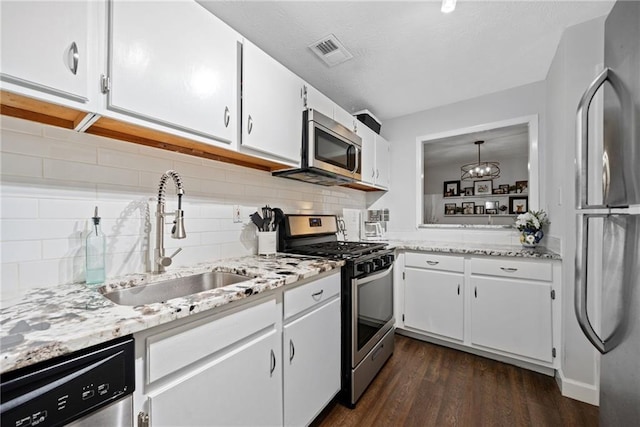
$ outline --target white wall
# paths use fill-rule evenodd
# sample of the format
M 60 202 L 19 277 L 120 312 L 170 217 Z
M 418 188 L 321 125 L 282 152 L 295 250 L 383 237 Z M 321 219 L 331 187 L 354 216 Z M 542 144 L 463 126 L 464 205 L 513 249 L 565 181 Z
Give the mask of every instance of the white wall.
M 421 204 L 422 200 L 416 200 L 417 188 L 420 172 L 416 170 L 416 137 L 537 114 L 539 119 L 539 131 L 541 135 L 544 126 L 545 86 L 543 81 L 428 110 L 386 121 L 382 127 L 382 135 L 391 143 L 391 190 L 383 195 L 375 193 L 367 195 L 367 206 L 374 209 L 390 207 L 389 231 L 391 236 L 411 238 L 423 238 L 436 240 L 473 241 L 489 241 L 495 243 L 507 243 L 520 244 L 516 232 L 501 230 L 474 230 L 462 229 L 458 230 L 416 229 L 420 219 L 416 217 L 416 204 Z M 540 207 L 545 207 L 545 199 L 544 188 L 540 188 Z M 545 142 L 543 138 L 539 141 L 541 153 L 545 151 Z M 540 175 L 544 174 L 544 163 L 540 168 Z
M 551 196 L 548 204 L 549 214 L 551 219 L 550 234 L 562 240 L 563 274 L 563 347 L 562 370 L 564 386 L 574 390 L 584 400 L 596 403 L 598 398 L 597 353 L 583 335 L 576 321 L 573 307 L 575 243 L 576 222 L 573 209 L 575 204 L 575 180 L 574 176 L 575 146 L 575 116 L 578 102 L 584 91 L 602 68 L 604 57 L 604 17 L 566 29 L 549 71 L 546 81 L 547 103 L 547 114 L 546 137 L 548 148 L 543 161 L 548 164 L 546 178 L 544 185 Z
M 148 260 L 149 247 L 155 246 L 155 200 L 160 177 L 167 169 L 175 169 L 183 176 L 186 240 L 173 240 L 166 234 L 165 242 L 169 255 L 177 246 L 184 249 L 174 260 L 174 266 L 191 265 L 202 261 L 256 253 L 255 225 L 248 223 L 248 215 L 266 204 L 281 208 L 287 213 L 319 213 L 342 214 L 342 207 L 364 209 L 366 196 L 360 191 L 337 187 L 324 187 L 271 176 L 270 173 L 90 135 L 2 116 L 1 121 L 1 227 L 1 299 L 10 298 L 21 289 L 84 280 L 84 239 L 94 206 L 98 206 L 107 240 L 107 277 L 149 271 Z M 167 184 L 167 211 L 175 210 L 177 202 L 173 182 Z M 242 206 L 243 224 L 233 224 L 232 213 L 234 204 Z

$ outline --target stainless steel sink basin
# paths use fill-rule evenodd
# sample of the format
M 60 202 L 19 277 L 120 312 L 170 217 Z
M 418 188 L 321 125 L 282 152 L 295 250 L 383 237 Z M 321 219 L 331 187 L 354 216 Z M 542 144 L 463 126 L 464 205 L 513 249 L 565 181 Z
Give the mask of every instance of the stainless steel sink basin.
M 233 284 L 247 281 L 253 278 L 232 273 L 222 272 L 208 272 L 206 273 L 173 279 L 122 289 L 111 291 L 102 295 L 117 304 L 122 305 L 131 306 L 162 302 L 175 298 L 182 297 L 204 291 L 218 288 Z

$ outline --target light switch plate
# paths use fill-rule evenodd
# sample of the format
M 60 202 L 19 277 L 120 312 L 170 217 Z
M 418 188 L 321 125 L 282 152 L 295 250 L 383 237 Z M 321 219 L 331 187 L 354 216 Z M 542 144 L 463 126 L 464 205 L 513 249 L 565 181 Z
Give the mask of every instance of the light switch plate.
M 233 205 L 233 222 L 236 223 L 241 223 L 242 221 L 241 216 L 241 212 L 240 205 Z

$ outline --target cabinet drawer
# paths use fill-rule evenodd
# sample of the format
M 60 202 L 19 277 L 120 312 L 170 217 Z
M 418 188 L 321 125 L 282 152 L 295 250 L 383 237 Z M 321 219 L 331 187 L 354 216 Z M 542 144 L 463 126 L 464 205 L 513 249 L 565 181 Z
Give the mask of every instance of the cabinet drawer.
M 552 281 L 552 266 L 550 262 L 527 261 L 506 259 L 502 258 L 491 259 L 479 258 L 472 258 L 470 261 L 470 270 L 471 274 L 521 278 L 526 279 L 548 281 Z
M 327 300 L 335 295 L 340 295 L 340 274 L 338 273 L 312 282 L 284 292 L 284 319 L 289 318 Z
M 182 326 L 148 337 L 146 341 L 147 351 L 148 383 L 152 382 L 235 343 L 278 322 L 279 312 L 276 306 L 275 298 L 256 306 L 244 308 L 237 312 L 216 318 L 208 318 Z
M 409 252 L 405 254 L 405 265 L 408 267 L 426 268 L 436 270 L 442 270 L 459 272 L 463 272 L 464 266 L 464 261 L 463 257 L 426 253 Z

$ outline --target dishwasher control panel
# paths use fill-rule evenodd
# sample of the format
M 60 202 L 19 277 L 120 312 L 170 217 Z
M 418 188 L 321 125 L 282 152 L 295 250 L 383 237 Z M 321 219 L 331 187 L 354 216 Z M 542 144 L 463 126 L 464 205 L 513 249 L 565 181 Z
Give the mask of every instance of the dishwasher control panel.
M 89 414 L 134 392 L 134 338 L 128 337 L 106 343 L 7 373 L 1 376 L 0 395 L 0 425 L 10 427 L 21 427 L 38 426 L 42 427 L 63 425 Z

